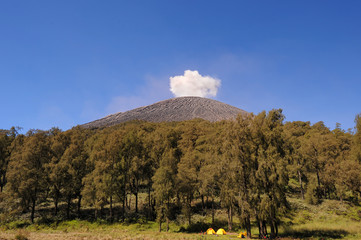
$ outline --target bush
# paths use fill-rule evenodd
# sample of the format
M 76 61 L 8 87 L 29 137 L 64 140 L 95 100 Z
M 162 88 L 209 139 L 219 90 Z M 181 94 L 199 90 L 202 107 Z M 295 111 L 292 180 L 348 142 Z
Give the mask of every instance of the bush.
M 15 236 L 15 240 L 29 240 L 29 237 L 30 233 L 28 231 L 24 230 L 20 230 Z
M 8 229 L 16 229 L 23 228 L 27 227 L 31 225 L 31 223 L 27 221 L 14 221 L 12 222 L 11 222 L 7 224 L 6 225 Z
M 15 237 L 16 240 L 28 240 L 28 237 L 25 236 L 20 234 L 17 234 Z
M 319 191 L 318 187 L 315 181 L 313 181 L 308 184 L 307 189 L 305 196 L 305 199 L 307 203 L 314 205 L 319 204 L 320 202 L 318 191 Z
M 357 206 L 350 208 L 347 214 L 347 215 L 351 220 L 356 221 L 361 221 L 361 207 L 355 207 Z

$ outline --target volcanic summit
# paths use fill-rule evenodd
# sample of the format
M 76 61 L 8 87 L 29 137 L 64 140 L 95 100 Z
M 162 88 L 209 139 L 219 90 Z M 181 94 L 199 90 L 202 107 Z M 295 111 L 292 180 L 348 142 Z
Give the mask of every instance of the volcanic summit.
M 146 106 L 123 112 L 112 114 L 98 120 L 87 123 L 81 126 L 88 128 L 93 128 L 106 127 L 133 120 L 142 120 L 152 122 L 160 122 L 183 121 L 199 118 L 213 122 L 222 120 L 235 119 L 240 114 L 247 114 L 247 112 L 236 107 L 211 99 L 199 97 L 178 97 L 158 102 L 147 106 Z

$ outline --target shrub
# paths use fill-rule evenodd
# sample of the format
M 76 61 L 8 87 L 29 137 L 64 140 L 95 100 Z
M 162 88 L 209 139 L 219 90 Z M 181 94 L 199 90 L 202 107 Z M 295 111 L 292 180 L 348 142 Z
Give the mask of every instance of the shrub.
M 15 240 L 29 240 L 29 237 L 30 233 L 28 231 L 24 230 L 20 230 L 15 236 Z
M 317 185 L 316 182 L 313 181 L 308 184 L 307 189 L 305 196 L 305 198 L 306 202 L 310 204 L 315 205 L 320 203 L 320 201 L 318 193 L 319 190 Z

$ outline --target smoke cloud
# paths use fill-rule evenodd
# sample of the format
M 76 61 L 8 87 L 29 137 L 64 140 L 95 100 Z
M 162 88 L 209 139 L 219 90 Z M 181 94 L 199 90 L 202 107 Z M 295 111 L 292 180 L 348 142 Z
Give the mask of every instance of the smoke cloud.
M 204 76 L 200 75 L 197 71 L 186 70 L 183 76 L 178 76 L 170 77 L 170 90 L 174 95 L 175 97 L 188 96 L 211 97 L 216 97 L 218 89 L 222 83 L 219 79 L 213 78 L 209 76 Z

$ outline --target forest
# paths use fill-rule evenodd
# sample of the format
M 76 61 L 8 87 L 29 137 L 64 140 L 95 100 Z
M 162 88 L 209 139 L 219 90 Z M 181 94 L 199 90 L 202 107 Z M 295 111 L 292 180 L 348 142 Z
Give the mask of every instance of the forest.
M 31 130 L 21 135 L 17 127 L 0 131 L 0 222 L 3 223 L 26 217 L 32 222 L 40 221 L 44 216 L 44 211 L 48 211 L 47 218 L 54 221 L 87 217 L 91 221 L 102 219 L 108 222 L 123 222 L 133 218 L 159 222 L 159 230 L 166 228 L 179 215 L 184 216 L 188 225 L 192 225 L 192 215 L 198 212 L 208 214 L 213 224 L 216 209 L 223 209 L 227 214 L 228 230 L 232 229 L 236 217 L 239 225 L 247 231 L 248 238 L 252 235 L 252 226 L 257 226 L 260 239 L 266 236 L 277 237 L 283 217 L 293 211 L 287 199 L 291 193 L 315 206 L 326 199 L 335 199 L 360 204 L 361 184 L 361 115 L 356 115 L 354 130 L 344 131 L 338 123 L 332 131 L 321 122 L 314 123 L 299 121 L 287 122 L 280 108 L 255 115 L 240 116 L 235 120 L 212 122 L 199 119 L 189 121 L 156 123 L 134 121 L 99 129 L 89 129 L 78 126 L 66 131 L 55 128 L 48 130 Z M 139 205 L 140 193 L 144 199 Z M 130 198 L 136 201 L 130 205 Z

